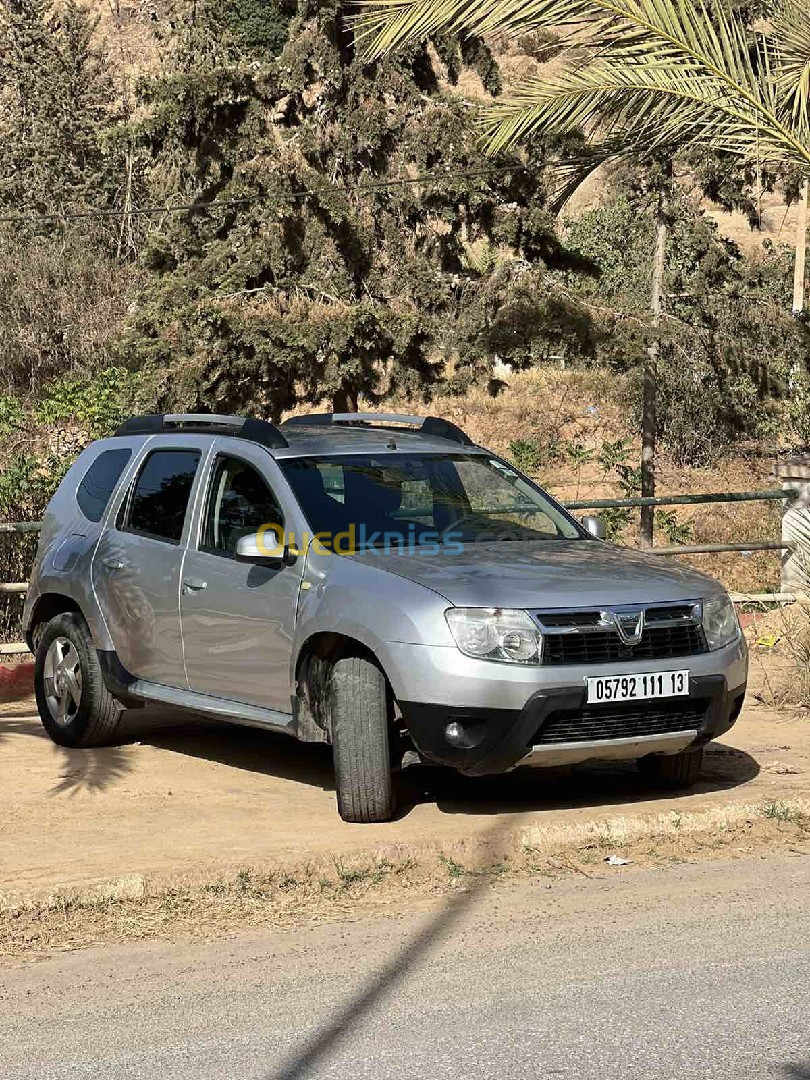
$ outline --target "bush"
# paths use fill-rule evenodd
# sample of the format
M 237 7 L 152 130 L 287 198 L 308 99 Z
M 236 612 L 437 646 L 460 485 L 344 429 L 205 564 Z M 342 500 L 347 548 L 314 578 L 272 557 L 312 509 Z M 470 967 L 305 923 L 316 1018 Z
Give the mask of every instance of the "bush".
M 760 404 L 757 388 L 750 376 L 743 372 L 735 373 L 716 369 L 701 356 L 687 356 L 679 353 L 678 357 L 661 364 L 659 371 L 657 408 L 660 440 L 667 447 L 675 464 L 697 466 L 711 463 L 722 449 L 746 434 L 756 434 L 766 414 L 766 409 Z
M 810 377 L 804 374 L 794 382 L 793 390 L 786 409 L 786 419 L 795 437 L 803 448 L 810 446 Z
M 38 392 L 52 379 L 90 371 L 108 364 L 129 303 L 133 273 L 130 267 L 122 266 L 86 236 L 74 231 L 60 237 L 37 237 L 25 239 L 8 230 L 0 231 L 0 354 L 3 358 L 4 389 L 7 393 Z
M 155 383 L 148 371 L 133 372 L 119 366 L 110 366 L 91 376 L 56 379 L 48 387 L 43 397 L 36 402 L 32 412 L 35 421 L 48 428 L 58 428 L 72 422 L 88 433 L 88 440 L 107 436 L 127 417 L 136 412 L 148 411 L 152 407 L 156 392 Z
M 65 473 L 79 452 L 93 439 L 109 435 L 124 418 L 134 412 L 151 411 L 156 391 L 156 380 L 148 371 L 135 373 L 121 367 L 110 366 L 90 376 L 61 378 L 52 382 L 44 396 L 27 405 L 12 396 L 0 396 L 0 518 L 2 522 L 39 520 Z M 0 581 L 22 581 L 28 579 L 36 545 L 36 534 L 0 534 Z M 4 640 L 19 640 L 22 597 L 0 595 L 0 634 Z
M 679 465 L 706 465 L 735 440 L 776 436 L 784 401 L 791 396 L 791 372 L 807 367 L 808 347 L 807 327 L 790 316 L 792 253 L 765 242 L 760 253 L 747 258 L 736 244 L 720 236 L 715 224 L 685 198 L 676 198 L 672 205 L 665 283 L 665 315 L 661 322 L 661 351 L 658 386 L 659 437 Z M 622 196 L 568 224 L 566 240 L 597 267 L 597 274 L 584 278 L 568 275 L 568 285 L 583 299 L 596 301 L 596 363 L 637 373 L 631 402 L 636 424 L 640 425 L 640 390 L 637 377 L 654 332 L 649 311 L 653 227 L 648 205 Z M 788 411 L 795 427 L 805 440 L 810 434 L 806 410 L 797 402 Z

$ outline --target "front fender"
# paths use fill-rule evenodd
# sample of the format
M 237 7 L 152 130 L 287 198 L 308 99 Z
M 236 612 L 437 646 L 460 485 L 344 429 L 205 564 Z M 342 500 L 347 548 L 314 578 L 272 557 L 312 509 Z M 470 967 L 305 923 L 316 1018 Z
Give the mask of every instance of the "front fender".
M 291 681 L 293 685 L 301 650 L 313 636 L 320 633 L 337 633 L 356 640 L 373 653 L 387 675 L 395 696 L 400 697 L 407 689 L 407 673 L 401 669 L 402 650 L 390 647 L 399 644 L 446 645 L 453 644 L 444 616 L 449 605 L 446 599 L 426 587 L 372 565 L 354 562 L 351 558 L 330 553 L 315 553 L 310 548 L 302 580 L 292 658 Z

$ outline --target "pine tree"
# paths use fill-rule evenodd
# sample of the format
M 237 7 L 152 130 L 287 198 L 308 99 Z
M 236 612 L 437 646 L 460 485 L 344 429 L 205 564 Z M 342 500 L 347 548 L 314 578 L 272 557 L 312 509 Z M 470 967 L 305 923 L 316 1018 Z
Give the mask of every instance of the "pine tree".
M 116 187 L 117 164 L 104 138 L 113 122 L 111 78 L 104 59 L 92 44 L 97 21 L 73 0 L 0 0 L 0 206 L 23 213 L 70 212 L 104 204 L 112 199 Z
M 127 305 L 128 274 L 115 257 L 120 226 L 114 219 L 60 219 L 48 215 L 86 213 L 113 206 L 118 200 L 123 170 L 117 144 L 108 137 L 116 118 L 112 81 L 107 62 L 94 43 L 96 19 L 72 0 L 0 0 L 0 213 L 13 219 L 0 224 L 0 349 L 6 390 L 37 393 L 50 377 L 94 369 L 109 362 L 111 347 Z
M 144 88 L 143 102 L 151 112 L 137 137 L 157 164 L 151 172 L 154 191 L 196 210 L 173 216 L 144 255 L 152 278 L 131 330 L 137 356 L 168 371 L 167 404 L 224 409 L 248 408 L 276 415 L 302 400 L 331 399 L 337 408 L 354 407 L 359 395 L 372 402 L 383 392 L 427 393 L 442 377 L 441 345 L 452 345 L 451 329 L 471 287 L 491 281 L 500 261 L 553 248 L 553 219 L 546 209 L 539 158 L 528 173 L 514 155 L 483 163 L 466 107 L 448 86 L 464 64 L 473 65 L 490 91 L 499 90 L 497 67 L 482 42 L 445 39 L 368 67 L 357 59 L 341 2 L 261 5 L 274 35 L 285 25 L 285 39 L 275 55 L 262 42 L 254 0 L 199 1 L 176 55 L 174 71 Z M 483 366 L 466 338 L 464 358 L 470 368 Z M 464 174 L 514 167 L 485 177 Z M 415 176 L 432 177 L 416 185 L 401 182 Z M 505 291 L 512 277 L 500 273 Z

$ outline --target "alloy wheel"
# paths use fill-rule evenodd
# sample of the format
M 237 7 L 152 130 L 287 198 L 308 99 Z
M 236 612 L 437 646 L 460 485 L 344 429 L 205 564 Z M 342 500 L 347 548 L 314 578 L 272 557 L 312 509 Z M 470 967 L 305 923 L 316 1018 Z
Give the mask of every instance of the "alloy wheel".
M 81 701 L 82 685 L 81 661 L 75 646 L 69 639 L 60 636 L 54 639 L 47 651 L 44 664 L 43 675 L 45 697 L 49 711 L 54 721 L 61 727 L 67 726 L 74 720 Z

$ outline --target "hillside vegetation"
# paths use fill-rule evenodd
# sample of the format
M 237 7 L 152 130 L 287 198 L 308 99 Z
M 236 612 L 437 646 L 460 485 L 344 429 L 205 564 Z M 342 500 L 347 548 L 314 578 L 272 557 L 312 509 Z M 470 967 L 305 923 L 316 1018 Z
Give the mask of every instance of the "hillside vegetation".
M 0 405 L 0 520 L 36 519 L 74 454 L 133 411 L 186 409 L 244 412 L 276 418 L 317 406 L 370 408 L 381 402 L 447 415 L 568 498 L 634 492 L 638 485 L 639 369 L 653 333 L 649 312 L 655 173 L 651 163 L 597 170 L 563 208 L 550 161 L 581 153 L 580 143 L 533 140 L 522 150 L 484 159 L 471 122 L 471 102 L 496 95 L 517 76 L 555 62 L 554 35 L 512 44 L 443 36 L 370 66 L 357 57 L 340 0 L 95 0 L 0 0 L 0 344 L 4 358 Z M 797 177 L 766 170 L 754 177 L 719 156 L 678 161 L 671 209 L 659 397 L 661 491 L 769 487 L 772 455 L 810 439 L 807 326 L 790 315 L 792 253 L 787 243 Z M 775 537 L 777 509 L 751 506 L 658 514 L 658 542 Z M 765 555 L 712 561 L 731 587 L 761 589 L 777 584 L 778 558 Z M 30 541 L 5 540 L 2 578 L 26 577 Z M 612 535 L 633 540 L 634 516 L 609 514 Z M 9 600 L 5 619 L 12 637 L 17 601 Z

